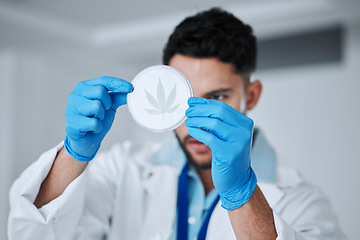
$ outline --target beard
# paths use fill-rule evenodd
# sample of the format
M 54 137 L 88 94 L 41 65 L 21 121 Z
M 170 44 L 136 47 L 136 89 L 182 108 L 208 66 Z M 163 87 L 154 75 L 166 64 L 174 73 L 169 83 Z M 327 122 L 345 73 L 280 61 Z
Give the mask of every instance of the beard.
M 187 135 L 182 142 L 179 137 L 175 134 L 176 137 L 179 143 L 179 144 L 185 155 L 189 164 L 192 165 L 195 169 L 200 170 L 206 170 L 211 169 L 211 159 L 209 162 L 205 163 L 197 163 L 191 155 L 189 151 L 186 149 L 186 145 L 188 141 L 191 137 L 190 135 Z

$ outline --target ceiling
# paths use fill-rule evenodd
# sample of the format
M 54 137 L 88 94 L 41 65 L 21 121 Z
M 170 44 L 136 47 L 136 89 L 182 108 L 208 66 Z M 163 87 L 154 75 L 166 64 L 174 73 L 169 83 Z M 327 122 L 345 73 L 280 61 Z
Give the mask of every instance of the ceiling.
M 284 35 L 326 27 L 332 25 L 347 24 L 360 21 L 360 1 L 356 0 L 258 0 L 249 1 L 229 0 L 183 0 L 179 1 L 169 0 L 134 0 L 130 1 L 118 0 L 101 1 L 97 0 L 34 0 L 30 1 L 22 0 L 0 0 L 0 28 L 2 33 L 0 39 L 0 48 L 15 46 L 34 49 L 46 49 L 61 52 L 65 51 L 78 52 L 84 58 L 89 51 L 112 58 L 112 60 L 125 61 L 121 56 L 126 55 L 126 62 L 130 63 L 141 56 L 146 59 L 159 54 L 170 32 L 184 17 L 214 6 L 219 6 L 230 11 L 246 22 L 252 25 L 256 34 L 260 39 L 273 38 Z
M 60 1 L 52 0 L 34 0 L 30 1 L 17 1 L 16 5 L 19 7 L 37 9 L 41 12 L 47 12 L 55 17 L 60 18 L 66 17 L 69 21 L 76 22 L 88 26 L 93 26 L 100 27 L 101 25 L 122 22 L 136 21 L 140 19 L 146 19 L 155 17 L 159 17 L 170 14 L 181 12 L 194 12 L 194 10 L 206 8 L 218 5 L 230 5 L 236 3 L 236 0 L 224 0 L 220 1 L 216 0 L 184 0 L 180 1 L 168 0 L 167 1 L 161 0 L 144 1 L 144 0 L 121 1 L 117 0 L 96 1 L 92 0 L 64 0 Z

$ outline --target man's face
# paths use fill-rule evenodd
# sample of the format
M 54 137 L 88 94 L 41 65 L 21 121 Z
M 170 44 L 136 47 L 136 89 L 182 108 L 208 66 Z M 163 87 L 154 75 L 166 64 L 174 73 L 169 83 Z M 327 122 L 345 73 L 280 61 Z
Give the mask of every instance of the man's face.
M 244 77 L 236 72 L 233 65 L 229 63 L 224 63 L 216 58 L 197 58 L 176 54 L 171 59 L 169 65 L 179 70 L 187 77 L 191 84 L 193 91 L 195 97 L 199 97 L 221 101 L 226 103 L 239 111 L 245 100 Z M 184 123 L 176 129 L 174 130 L 185 152 L 192 163 L 199 168 L 209 168 L 211 165 L 212 153 L 209 147 L 191 137 L 188 133 L 188 126 L 187 128 Z

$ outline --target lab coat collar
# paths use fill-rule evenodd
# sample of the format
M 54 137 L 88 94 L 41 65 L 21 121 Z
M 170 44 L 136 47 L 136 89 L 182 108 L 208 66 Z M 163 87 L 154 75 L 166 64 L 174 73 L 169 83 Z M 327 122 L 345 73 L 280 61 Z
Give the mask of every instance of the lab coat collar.
M 163 146 L 154 154 L 150 157 L 149 161 L 154 164 L 159 165 L 165 164 L 168 165 L 178 168 L 180 172 L 186 161 L 186 157 L 177 140 L 174 136 L 171 140 L 163 144 Z
M 251 165 L 257 177 L 259 182 L 273 183 L 275 182 L 276 168 L 276 154 L 274 150 L 265 137 L 263 133 L 260 129 L 255 128 L 254 131 L 253 144 L 251 154 Z

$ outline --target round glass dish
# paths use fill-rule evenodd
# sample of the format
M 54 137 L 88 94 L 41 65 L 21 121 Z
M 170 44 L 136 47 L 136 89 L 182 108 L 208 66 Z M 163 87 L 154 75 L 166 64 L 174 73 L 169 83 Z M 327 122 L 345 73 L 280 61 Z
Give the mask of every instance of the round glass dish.
M 127 95 L 127 104 L 130 112 L 134 120 L 141 126 L 151 131 L 157 132 L 170 131 L 176 128 L 182 124 L 186 118 L 185 112 L 188 107 L 187 100 L 194 95 L 190 84 L 188 80 L 181 72 L 174 68 L 166 65 L 157 65 L 146 68 L 136 75 L 132 82 L 135 90 Z

